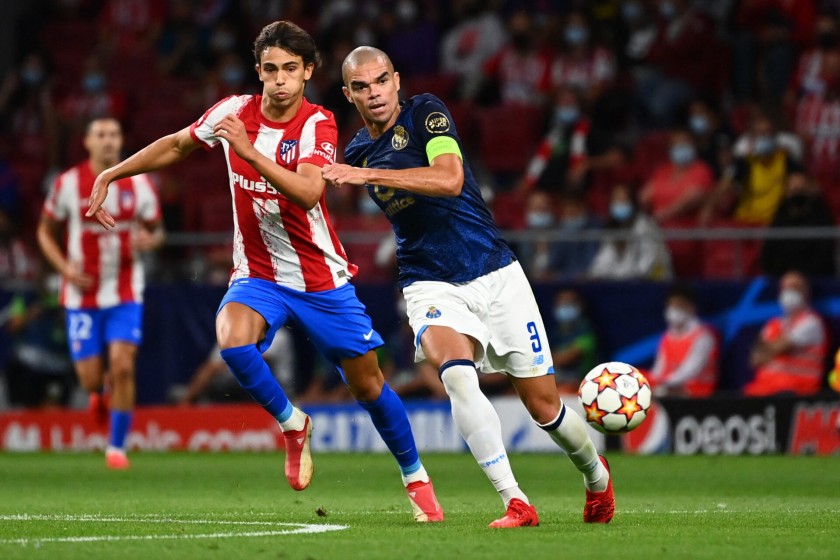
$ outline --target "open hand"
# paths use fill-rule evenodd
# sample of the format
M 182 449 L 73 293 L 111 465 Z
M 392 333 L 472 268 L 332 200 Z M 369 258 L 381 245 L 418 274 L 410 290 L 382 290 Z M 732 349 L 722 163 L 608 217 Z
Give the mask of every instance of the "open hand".
M 116 223 L 113 217 L 110 216 L 102 207 L 108 193 L 108 188 L 111 181 L 107 174 L 108 170 L 99 174 L 95 180 L 92 192 L 89 201 L 89 207 L 85 215 L 87 217 L 94 217 L 104 228 L 109 229 L 115 227 Z

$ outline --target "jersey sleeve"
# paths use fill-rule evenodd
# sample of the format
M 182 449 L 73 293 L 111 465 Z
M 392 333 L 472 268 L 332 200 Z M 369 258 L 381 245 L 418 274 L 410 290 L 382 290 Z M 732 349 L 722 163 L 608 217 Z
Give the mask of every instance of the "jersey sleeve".
M 42 214 L 56 221 L 67 221 L 69 214 L 69 207 L 67 203 L 65 189 L 62 188 L 62 176 L 59 176 L 52 184 L 45 200 L 42 210 Z
M 137 200 L 137 218 L 145 222 L 158 222 L 161 218 L 161 213 L 159 200 L 154 186 L 147 175 L 138 175 L 133 178 Z
M 239 109 L 249 100 L 251 96 L 230 96 L 220 101 L 215 105 L 209 109 L 196 121 L 190 126 L 189 131 L 192 138 L 206 149 L 210 149 L 219 144 L 219 140 L 213 132 L 215 125 L 227 115 L 231 113 L 238 113 Z
M 301 133 L 300 146 L 300 153 L 298 159 L 298 165 L 302 163 L 309 163 L 321 167 L 335 162 L 335 158 L 338 134 L 335 119 L 330 112 L 318 111 L 309 118 L 305 124 Z
M 417 137 L 426 151 L 429 163 L 439 155 L 447 153 L 454 153 L 463 159 L 459 141 L 451 115 L 445 105 L 435 96 L 427 94 L 417 97 L 413 112 L 413 132 Z

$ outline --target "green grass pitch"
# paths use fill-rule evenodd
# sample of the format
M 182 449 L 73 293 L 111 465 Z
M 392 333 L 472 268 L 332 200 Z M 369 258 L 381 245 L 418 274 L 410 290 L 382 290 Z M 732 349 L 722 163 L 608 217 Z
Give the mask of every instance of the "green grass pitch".
M 485 526 L 502 513 L 502 503 L 469 454 L 423 456 L 447 515 L 444 524 L 415 524 L 391 456 L 359 454 L 317 454 L 313 485 L 299 494 L 288 488 L 283 477 L 283 454 L 172 454 L 134 453 L 130 472 L 107 472 L 100 454 L 0 454 L 0 557 L 4 559 L 217 559 L 243 558 L 298 559 L 489 559 L 536 560 L 554 558 L 632 559 L 663 558 L 753 559 L 840 558 L 840 457 L 641 457 L 611 454 L 618 513 L 608 526 L 592 526 L 582 523 L 583 490 L 581 478 L 563 456 L 544 454 L 516 455 L 511 458 L 520 483 L 540 512 L 541 527 L 494 531 Z M 326 524 L 336 530 L 311 534 L 312 526 Z

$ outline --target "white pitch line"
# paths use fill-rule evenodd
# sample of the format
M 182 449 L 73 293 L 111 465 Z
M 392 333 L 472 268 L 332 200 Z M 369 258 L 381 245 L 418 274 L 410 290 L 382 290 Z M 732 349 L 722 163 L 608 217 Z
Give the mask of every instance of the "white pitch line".
M 161 516 L 115 517 L 87 515 L 38 515 L 22 514 L 20 515 L 0 515 L 0 521 L 57 521 L 80 522 L 103 522 L 124 523 L 128 522 L 143 523 L 170 523 L 216 525 L 270 526 L 275 526 L 282 523 L 267 521 L 242 521 L 220 520 L 193 520 L 179 519 Z
M 162 516 L 121 517 L 89 515 L 41 515 L 18 514 L 14 515 L 0 515 L 0 520 L 11 521 L 69 521 L 125 523 L 130 522 L 198 524 L 284 526 L 290 529 L 270 531 L 221 532 L 202 534 L 142 535 L 115 535 L 83 536 L 6 539 L 0 539 L 0 544 L 15 544 L 22 545 L 48 543 L 72 543 L 161 540 L 182 540 L 236 538 L 243 537 L 247 538 L 301 534 L 313 534 L 337 531 L 348 529 L 348 525 L 269 522 L 195 520 L 173 518 Z

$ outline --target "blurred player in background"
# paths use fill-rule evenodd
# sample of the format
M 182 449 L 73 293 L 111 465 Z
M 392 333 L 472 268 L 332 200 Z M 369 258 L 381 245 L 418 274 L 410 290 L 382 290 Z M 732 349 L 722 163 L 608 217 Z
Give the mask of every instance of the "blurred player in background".
M 479 386 L 477 366 L 484 372 L 505 371 L 533 419 L 561 446 L 584 476 L 587 496 L 583 519 L 588 522 L 610 522 L 614 511 L 613 489 L 606 461 L 599 457 L 581 418 L 561 403 L 555 386 L 551 353 L 539 310 L 524 272 L 500 234 L 483 200 L 469 166 L 463 161 L 462 149 L 449 112 L 440 100 L 427 93 L 399 102 L 400 77 L 385 52 L 369 47 L 359 47 L 348 55 L 342 66 L 345 97 L 357 107 L 366 126 L 353 137 L 344 154 L 349 165 L 327 165 L 323 171 L 326 180 L 336 185 L 364 185 L 392 223 L 398 242 L 399 284 L 406 298 L 408 319 L 415 333 L 416 361 L 426 360 L 437 368 L 451 402 L 453 418 L 472 453 L 502 497 L 507 514 L 489 525 L 501 528 L 538 525 L 538 514 L 515 480 L 502 439 L 500 419 Z
M 160 247 L 165 239 L 160 209 L 155 189 L 147 177 L 140 175 L 117 182 L 111 195 L 103 203 L 108 212 L 121 221 L 120 227 L 107 231 L 101 229 L 93 218 L 84 215 L 97 175 L 120 161 L 123 138 L 120 122 L 111 118 L 96 118 L 87 125 L 83 142 L 90 158 L 67 171 L 56 179 L 46 200 L 37 230 L 37 240 L 46 258 L 63 277 L 60 300 L 65 309 L 70 351 L 81 386 L 91 393 L 91 410 L 107 415 L 103 391 L 107 377 L 110 412 L 109 442 L 106 451 L 106 465 L 114 470 L 130 467 L 126 454 L 126 438 L 130 428 L 135 400 L 135 362 L 142 335 L 142 300 L 145 280 L 143 267 L 138 253 Z M 66 250 L 57 242 L 59 227 L 66 224 Z
M 221 354 L 243 388 L 278 421 L 286 442 L 286 479 L 296 491 L 309 486 L 314 470 L 310 452 L 311 418 L 292 404 L 260 354 L 271 344 L 277 330 L 288 322 L 303 330 L 319 351 L 340 368 L 355 399 L 368 411 L 377 430 L 397 460 L 417 521 L 440 521 L 444 518 L 429 478 L 421 462 L 403 403 L 384 381 L 373 349 L 384 344 L 348 281 L 355 272 L 333 230 L 325 204 L 325 184 L 320 168 L 334 161 L 338 133 L 333 114 L 307 101 L 302 94 L 320 58 L 313 39 L 303 30 L 290 22 L 280 21 L 265 26 L 255 41 L 256 70 L 263 85 L 263 95 L 230 96 L 220 101 L 192 125 L 156 141 L 98 177 L 88 213 L 109 229 L 116 226 L 107 206 L 102 207 L 110 183 L 127 177 L 172 165 L 200 147 L 207 149 L 222 144 L 228 165 L 234 217 L 234 267 L 230 284 L 217 313 L 216 332 Z

